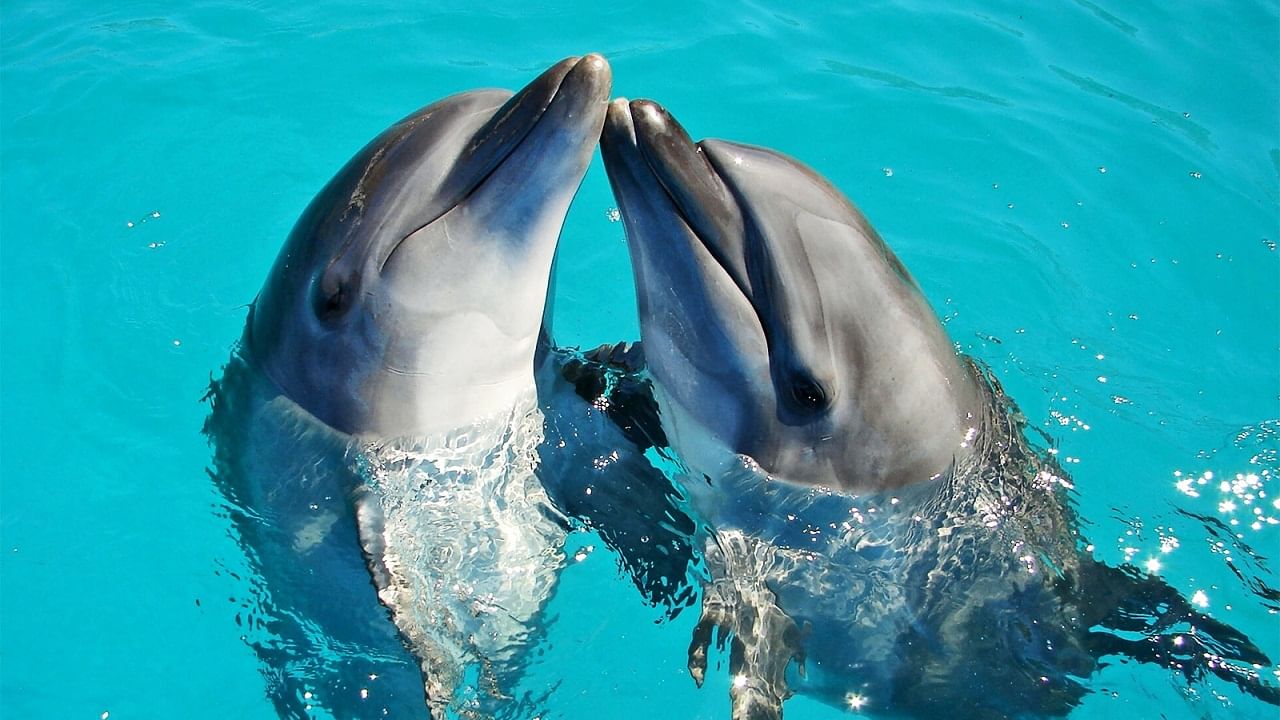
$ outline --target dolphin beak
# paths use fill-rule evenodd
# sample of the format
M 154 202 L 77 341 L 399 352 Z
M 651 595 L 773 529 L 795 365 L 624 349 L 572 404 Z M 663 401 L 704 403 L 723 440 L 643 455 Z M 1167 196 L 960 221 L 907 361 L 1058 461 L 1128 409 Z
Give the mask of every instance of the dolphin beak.
M 441 194 L 450 197 L 452 201 L 444 205 L 446 210 L 459 202 L 478 186 L 499 164 L 509 156 L 532 129 L 555 97 L 563 79 L 578 62 L 578 58 L 566 58 L 548 69 L 521 90 L 507 100 L 475 134 L 459 155 L 448 178 L 441 185 Z M 424 226 L 437 218 L 425 218 Z
M 601 148 L 610 177 L 619 187 L 619 200 L 625 204 L 628 198 L 644 198 L 651 206 L 664 208 L 681 219 L 698 235 L 707 223 L 696 223 L 693 218 L 703 218 L 698 195 L 714 187 L 716 179 L 710 165 L 704 160 L 684 129 L 664 108 L 649 100 L 628 101 L 623 97 L 610 102 L 601 139 Z
M 565 99 L 574 106 L 588 106 L 606 102 L 611 87 L 612 77 L 611 69 L 606 59 L 598 53 L 589 53 L 576 60 L 558 86 L 556 97 Z
M 747 265 L 743 216 L 736 200 L 699 145 L 695 144 L 683 126 L 662 106 L 650 100 L 641 99 L 633 101 L 616 100 L 610 105 L 601 146 L 611 178 L 616 172 L 623 193 L 663 193 L 668 202 L 656 206 L 672 208 L 732 280 L 744 297 L 753 299 Z
M 741 220 L 737 216 L 735 203 L 713 168 L 682 126 L 662 107 L 649 100 L 638 100 L 631 103 L 630 108 L 635 127 L 636 144 L 652 171 L 692 229 L 700 236 L 706 238 L 722 238 Z
M 600 141 L 601 150 L 609 177 L 615 186 L 615 193 L 619 202 L 625 202 L 627 197 L 634 197 L 644 192 L 652 173 L 640 153 L 636 144 L 635 131 L 628 100 L 624 98 L 617 98 L 609 103 Z
M 571 109 L 586 108 L 595 98 L 602 102 L 606 98 L 611 82 L 611 71 L 607 62 L 601 55 L 593 53 L 582 57 L 569 57 L 553 65 L 514 95 L 478 130 L 459 156 L 449 176 L 442 184 L 441 194 L 454 198 L 453 202 L 445 204 L 445 210 L 457 204 L 474 190 L 515 150 L 538 123 L 554 102 L 565 102 Z M 425 225 L 438 218 L 426 218 Z

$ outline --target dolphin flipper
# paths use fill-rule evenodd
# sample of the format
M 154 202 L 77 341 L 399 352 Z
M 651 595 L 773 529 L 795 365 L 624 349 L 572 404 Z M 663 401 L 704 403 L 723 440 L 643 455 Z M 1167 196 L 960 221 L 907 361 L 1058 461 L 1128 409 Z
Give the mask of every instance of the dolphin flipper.
M 668 618 L 673 618 L 696 599 L 696 591 L 688 580 L 689 570 L 695 561 L 692 542 L 694 523 L 674 502 L 668 479 L 640 456 L 611 462 L 607 467 L 592 469 L 593 480 L 589 485 L 591 492 L 559 492 L 555 502 L 561 511 L 587 529 L 595 531 L 618 556 L 623 570 L 650 605 L 664 608 Z
M 696 600 L 696 592 L 687 575 L 696 561 L 693 542 L 697 524 L 683 508 L 684 498 L 670 479 L 644 456 L 648 449 L 664 450 L 667 443 L 660 424 L 651 385 L 642 374 L 644 363 L 639 342 L 600 346 L 583 354 L 560 349 L 559 377 L 572 386 L 573 394 L 587 403 L 585 410 L 580 402 L 570 409 L 564 431 L 556 431 L 561 437 L 574 437 L 578 446 L 587 435 L 597 437 L 586 449 L 593 451 L 566 475 L 584 479 L 556 488 L 555 504 L 566 516 L 597 533 L 618 556 L 623 570 L 650 604 L 665 608 L 670 619 Z M 611 449 L 603 459 L 595 453 L 601 449 Z M 559 462 L 571 454 L 561 448 Z M 551 423 L 565 416 L 556 415 L 547 418 Z
M 786 681 L 786 670 L 794 660 L 803 676 L 803 633 L 795 620 L 780 607 L 777 598 L 765 582 L 766 570 L 776 564 L 776 555 L 787 551 L 736 531 L 726 531 L 708 541 L 707 560 L 712 580 L 704 586 L 701 617 L 695 628 L 689 651 L 689 672 L 700 688 L 704 679 L 713 632 L 718 648 L 723 648 L 726 638 L 730 636 L 731 711 L 733 720 L 781 720 L 782 704 L 792 693 Z
M 642 375 L 645 365 L 641 343 L 620 342 L 615 344 L 605 344 L 568 359 L 561 371 L 562 376 L 572 384 L 576 393 L 588 402 L 604 408 L 606 414 L 641 453 L 650 447 L 665 448 L 669 444 L 661 425 L 657 404 L 653 394 L 651 382 Z
M 1253 666 L 1271 665 L 1267 656 L 1242 632 L 1197 610 L 1174 588 L 1158 577 L 1144 576 L 1132 567 L 1112 567 L 1093 560 L 1082 562 L 1074 594 L 1078 595 L 1077 606 L 1089 611 L 1086 626 L 1094 629 L 1086 637 L 1086 647 L 1098 659 L 1111 655 L 1120 655 L 1178 670 L 1191 682 L 1202 680 L 1209 673 L 1234 684 L 1244 692 L 1270 704 L 1280 705 L 1280 688 L 1265 682 Z M 1116 633 L 1138 633 L 1144 636 L 1137 640 L 1125 638 Z

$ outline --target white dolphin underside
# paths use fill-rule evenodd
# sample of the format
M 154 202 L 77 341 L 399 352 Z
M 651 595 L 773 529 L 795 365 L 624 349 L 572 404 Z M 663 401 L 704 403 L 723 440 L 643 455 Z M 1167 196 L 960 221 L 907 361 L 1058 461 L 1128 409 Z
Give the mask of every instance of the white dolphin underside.
M 484 716 L 486 706 L 509 696 L 527 645 L 536 638 L 538 614 L 552 592 L 564 559 L 562 549 L 566 534 L 537 475 L 538 449 L 543 440 L 543 417 L 531 386 L 510 410 L 442 435 L 378 440 L 361 445 L 352 456 L 364 485 L 357 489 L 357 517 L 362 541 L 383 604 L 390 609 L 396 625 L 422 666 L 432 715 L 442 717 L 446 707 Z M 467 672 L 478 672 L 479 687 L 467 697 L 454 697 Z

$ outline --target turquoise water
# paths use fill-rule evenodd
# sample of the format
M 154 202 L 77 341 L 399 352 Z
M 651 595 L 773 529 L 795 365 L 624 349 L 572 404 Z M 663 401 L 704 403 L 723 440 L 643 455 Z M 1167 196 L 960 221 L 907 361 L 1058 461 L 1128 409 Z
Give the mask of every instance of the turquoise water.
M 0 363 L 0 493 L 0 716 L 18 718 L 272 717 L 256 656 L 243 640 L 244 559 L 207 471 L 212 454 L 200 430 L 209 408 L 200 399 L 239 336 L 245 313 L 289 228 L 311 196 L 354 151 L 395 119 L 444 94 L 480 86 L 519 87 L 557 58 L 595 49 L 612 61 L 616 95 L 656 97 L 694 133 L 772 146 L 809 162 L 860 205 L 920 282 L 962 349 L 989 363 L 1074 476 L 1086 531 L 1102 560 L 1151 568 L 1188 596 L 1201 591 L 1209 613 L 1247 632 L 1275 660 L 1280 654 L 1276 614 L 1280 458 L 1280 18 L 1275 3 L 1074 3 L 902 3 L 807 11 L 797 4 L 585 3 L 569 8 L 456 4 L 410 11 L 395 3 L 330 4 L 319 9 L 195 2 L 184 9 L 125 2 L 108 11 L 9 1 L 0 10 Z M 693 612 L 669 621 L 643 605 L 603 549 L 567 569 L 551 609 L 546 649 L 530 673 L 562 682 L 543 717 L 729 717 L 723 669 L 696 691 L 683 668 Z M 555 328 L 560 343 L 585 346 L 638 336 L 622 229 L 598 159 L 578 195 L 561 242 Z M 1192 687 L 1159 668 L 1117 662 L 1096 677 L 1079 717 L 1274 717 L 1274 710 L 1217 681 Z M 788 718 L 845 717 L 801 696 L 787 704 Z M 572 548 L 599 543 L 579 534 Z

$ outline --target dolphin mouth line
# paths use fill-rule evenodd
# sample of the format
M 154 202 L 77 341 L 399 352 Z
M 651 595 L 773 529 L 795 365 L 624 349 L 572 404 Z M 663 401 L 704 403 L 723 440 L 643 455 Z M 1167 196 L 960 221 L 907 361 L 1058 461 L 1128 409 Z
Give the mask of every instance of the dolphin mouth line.
M 559 94 L 559 87 L 556 92 L 537 112 L 518 140 L 511 142 L 491 168 L 481 176 L 451 204 L 443 209 L 436 215 L 422 222 L 392 244 L 378 266 L 379 274 L 383 271 L 386 265 L 403 243 L 423 229 L 447 215 L 477 192 L 484 184 L 521 145 L 545 114 L 546 110 Z M 472 147 L 479 145 L 480 139 L 472 142 Z
M 378 265 L 379 273 L 383 270 L 391 258 L 404 242 L 424 228 L 439 220 L 462 204 L 484 186 L 488 179 L 502 167 L 503 163 L 521 148 L 528 137 L 544 119 L 547 111 L 563 94 L 564 87 L 570 76 L 580 63 L 591 62 L 592 55 L 577 57 L 559 79 L 553 92 L 547 94 L 546 99 L 533 105 L 526 116 L 523 127 L 517 134 L 502 141 L 501 150 L 490 162 L 490 167 L 465 186 L 451 203 L 441 209 L 438 213 L 419 224 L 392 244 Z M 499 135 L 510 122 L 531 88 L 527 87 L 512 95 L 503 105 L 495 109 L 493 117 L 470 141 L 461 155 L 473 153 L 489 139 Z
M 742 297 L 751 307 L 763 328 L 763 322 L 754 297 L 749 287 L 745 287 L 742 279 L 732 272 L 726 259 L 722 257 L 724 250 L 716 246 L 698 229 L 695 221 L 686 210 L 680 198 L 669 190 L 659 174 L 654 169 L 647 158 L 644 160 L 674 207 L 677 215 L 704 249 L 718 268 L 727 276 Z M 725 182 L 714 166 L 712 159 L 703 151 L 700 141 L 693 145 L 698 155 L 702 158 L 718 181 Z
M 755 294 L 747 283 L 748 279 L 733 271 L 731 262 L 726 256 L 726 249 L 715 244 L 700 227 L 701 225 L 685 205 L 689 200 L 685 194 L 670 187 L 668 183 L 679 181 L 672 173 L 659 166 L 641 144 L 641 130 L 635 120 L 635 103 L 650 103 L 644 100 L 626 102 L 626 115 L 629 128 L 627 148 L 623 151 L 634 154 L 653 182 L 667 199 L 675 215 L 706 253 L 714 265 L 731 283 L 741 299 L 748 305 L 768 344 L 769 328 Z M 704 150 L 702 142 L 693 140 L 685 135 L 689 152 L 678 160 L 688 169 L 705 172 L 727 193 L 722 199 L 733 204 L 742 212 L 731 185 L 721 173 L 712 156 Z M 683 135 L 685 130 L 675 119 L 668 116 L 666 120 Z M 745 232 L 746 215 L 742 213 L 744 244 L 751 241 L 750 233 Z M 702 162 L 693 163 L 694 157 Z

